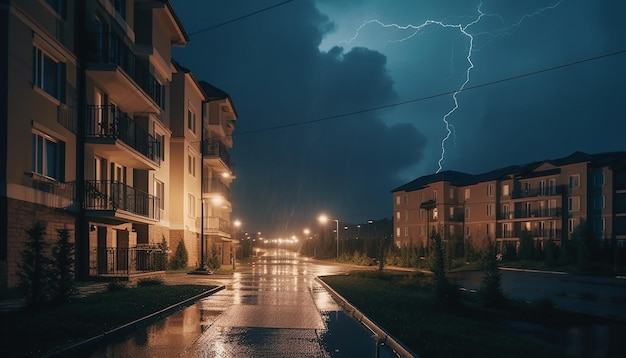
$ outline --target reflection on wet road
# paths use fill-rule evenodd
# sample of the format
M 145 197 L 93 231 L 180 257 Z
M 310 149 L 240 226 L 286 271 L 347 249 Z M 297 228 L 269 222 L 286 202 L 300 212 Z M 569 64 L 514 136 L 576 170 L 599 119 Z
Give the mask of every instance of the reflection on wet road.
M 347 316 L 324 288 L 313 279 L 317 276 L 336 274 L 344 271 L 346 267 L 300 258 L 294 253 L 282 250 L 268 252 L 255 262 L 231 277 L 220 279 L 216 276 L 201 276 L 189 275 L 176 279 L 189 282 L 198 282 L 225 285 L 225 289 L 147 327 L 140 328 L 128 336 L 88 354 L 92 357 L 132 356 L 137 357 L 344 357 L 376 357 L 376 344 L 371 332 L 351 317 Z M 392 357 L 392 353 L 380 350 L 379 357 Z

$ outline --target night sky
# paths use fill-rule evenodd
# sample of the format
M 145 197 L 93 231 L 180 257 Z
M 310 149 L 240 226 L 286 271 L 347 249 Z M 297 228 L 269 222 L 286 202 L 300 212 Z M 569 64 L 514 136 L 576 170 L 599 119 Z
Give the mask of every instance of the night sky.
M 596 152 L 626 150 L 626 33 L 626 2 L 618 0 L 569 0 L 481 1 L 295 0 L 275 7 L 285 0 L 171 1 L 191 40 L 187 47 L 174 49 L 173 58 L 192 71 L 197 79 L 204 80 L 230 94 L 238 114 L 231 156 L 237 177 L 233 184 L 233 218 L 241 219 L 244 231 L 261 231 L 265 235 L 298 235 L 304 227 L 315 227 L 321 211 L 343 222 L 357 223 L 393 216 L 391 190 L 411 180 L 443 169 L 478 173 L 505 166 L 562 157 L 575 151 Z M 455 107 L 453 93 L 467 81 L 468 54 L 473 65 L 463 92 L 457 94 L 458 108 L 445 118 L 452 126 L 442 152 L 442 141 L 448 134 L 443 118 Z M 248 17 L 241 17 L 272 6 L 276 6 Z

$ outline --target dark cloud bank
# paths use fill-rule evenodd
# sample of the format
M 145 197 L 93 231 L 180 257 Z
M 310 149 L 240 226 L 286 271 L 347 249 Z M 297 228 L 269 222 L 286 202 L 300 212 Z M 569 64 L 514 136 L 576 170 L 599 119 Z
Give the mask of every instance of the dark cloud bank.
M 385 125 L 376 112 L 334 118 L 303 125 L 271 130 L 261 130 L 292 123 L 312 121 L 393 102 L 397 98 L 392 81 L 386 69 L 386 58 L 380 53 L 357 47 L 348 53 L 337 47 L 326 53 L 317 49 L 325 32 L 334 27 L 309 1 L 296 1 L 286 6 L 192 37 L 189 46 L 175 53 L 176 58 L 191 69 L 197 78 L 206 80 L 230 94 L 235 104 L 239 117 L 236 127 L 235 146 L 231 152 L 235 165 L 237 179 L 233 184 L 234 214 L 245 222 L 246 230 L 269 231 L 286 234 L 299 233 L 305 225 L 314 225 L 318 214 L 323 211 L 344 221 L 361 222 L 369 218 L 376 219 L 391 216 L 391 200 L 389 191 L 402 182 L 396 173 L 419 160 L 426 139 L 410 124 Z M 190 34 L 203 24 L 218 23 L 224 19 L 212 18 L 206 4 L 194 3 L 193 7 L 181 8 L 182 2 L 173 2 Z M 243 9 L 229 9 L 229 5 L 220 5 L 220 16 L 245 13 Z

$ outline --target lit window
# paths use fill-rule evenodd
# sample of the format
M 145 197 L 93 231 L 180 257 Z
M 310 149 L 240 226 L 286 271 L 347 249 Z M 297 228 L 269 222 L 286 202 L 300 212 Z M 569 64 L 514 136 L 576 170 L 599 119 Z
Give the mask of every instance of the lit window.
M 402 236 L 400 234 L 400 228 L 398 228 L 400 227 L 396 228 L 396 236 L 398 237 Z
M 508 196 L 510 195 L 509 190 L 509 186 L 508 184 L 504 184 L 502 187 L 502 195 L 504 196 Z
M 63 181 L 64 169 L 64 143 L 57 141 L 50 137 L 39 132 L 34 132 L 32 135 L 32 171 L 40 175 L 55 179 L 59 181 Z
M 34 46 L 33 51 L 33 84 L 60 101 L 65 102 L 65 64 L 55 60 L 42 51 L 42 50 Z
M 470 188 L 466 188 L 465 191 L 465 199 L 469 199 L 470 198 L 470 194 L 471 194 Z

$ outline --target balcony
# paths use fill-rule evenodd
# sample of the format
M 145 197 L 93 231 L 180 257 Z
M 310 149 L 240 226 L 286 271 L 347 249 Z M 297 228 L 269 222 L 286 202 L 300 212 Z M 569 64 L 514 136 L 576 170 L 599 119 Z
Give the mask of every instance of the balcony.
M 89 216 L 99 218 L 100 221 L 114 224 L 118 224 L 130 222 L 143 223 L 154 223 L 160 220 L 159 198 L 117 181 L 98 180 L 85 181 L 84 207 L 88 212 Z
M 561 208 L 553 208 L 549 209 L 541 209 L 526 211 L 528 210 L 523 210 L 512 212 L 507 212 L 498 214 L 498 219 L 501 220 L 524 219 L 533 218 L 552 218 L 561 216 L 562 212 Z
M 49 207 L 70 210 L 75 210 L 75 190 L 76 192 L 75 182 L 60 182 L 51 178 L 45 177 L 33 172 L 29 172 L 24 175 L 23 182 L 23 186 L 33 189 L 28 191 L 28 200 Z
M 164 103 L 164 94 L 163 87 L 150 72 L 148 65 L 143 63 L 133 52 L 120 36 L 113 33 L 93 33 L 89 53 L 87 69 L 88 75 L 97 82 L 97 86 L 103 88 L 108 94 L 111 101 L 131 112 L 150 112 L 159 113 Z
M 204 224 L 203 229 L 205 234 L 216 234 L 220 233 L 224 235 L 228 235 L 230 238 L 230 232 L 231 228 L 228 220 L 218 217 L 204 217 Z
M 99 275 L 110 275 L 129 276 L 135 274 L 160 271 L 166 271 L 167 255 L 163 250 L 156 248 L 130 248 L 109 247 L 105 248 L 90 250 L 90 262 L 91 264 L 90 275 L 94 276 Z
M 214 194 L 219 195 L 229 202 L 231 201 L 230 194 L 230 188 L 224 184 L 220 179 L 214 178 L 209 179 L 205 178 L 202 183 L 202 191 L 203 195 L 206 194 Z
M 566 185 L 559 185 L 557 186 L 540 188 L 530 189 L 526 189 L 514 190 L 511 197 L 512 199 L 529 198 L 535 197 L 556 196 L 560 196 L 568 192 Z
M 97 152 L 106 153 L 110 160 L 133 168 L 151 170 L 157 169 L 160 164 L 160 143 L 134 120 L 115 106 L 86 106 L 85 138 L 87 143 L 95 147 Z
M 560 240 L 563 232 L 561 229 L 537 229 L 529 232 L 533 238 L 550 239 L 555 239 Z M 505 231 L 501 231 L 500 234 L 499 239 L 519 239 L 521 235 L 522 230 L 507 230 Z
M 231 172 L 233 171 L 233 166 L 230 160 L 230 155 L 227 146 L 218 139 L 212 139 L 210 140 L 204 140 L 202 148 L 203 150 L 203 158 L 208 161 L 208 164 L 212 167 Z

